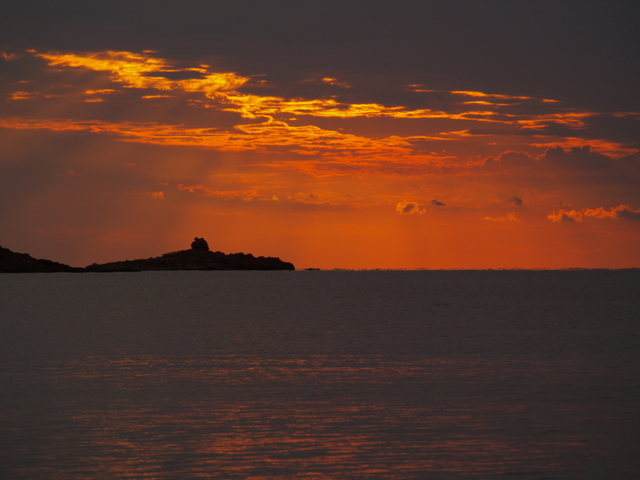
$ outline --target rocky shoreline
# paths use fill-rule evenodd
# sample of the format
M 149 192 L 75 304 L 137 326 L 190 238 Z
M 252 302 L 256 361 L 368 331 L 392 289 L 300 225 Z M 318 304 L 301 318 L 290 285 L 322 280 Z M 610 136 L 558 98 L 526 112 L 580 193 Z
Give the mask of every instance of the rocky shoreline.
M 199 249 L 186 250 L 168 253 L 161 256 L 146 259 L 130 260 L 89 265 L 85 268 L 79 268 L 43 259 L 36 259 L 27 254 L 17 253 L 0 246 L 0 273 L 29 273 L 52 272 L 130 272 L 168 270 L 295 270 L 294 264 L 283 261 L 276 257 L 256 257 L 251 254 L 238 253 L 228 254 Z

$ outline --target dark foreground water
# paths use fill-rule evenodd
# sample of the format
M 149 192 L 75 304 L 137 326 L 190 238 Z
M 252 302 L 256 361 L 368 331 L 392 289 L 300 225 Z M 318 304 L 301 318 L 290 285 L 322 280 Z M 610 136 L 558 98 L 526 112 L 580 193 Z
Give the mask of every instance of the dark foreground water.
M 640 469 L 640 271 L 344 272 L 166 272 L 118 274 L 56 274 L 0 275 L 0 478 L 12 479 L 363 478 L 396 478 L 637 479 Z

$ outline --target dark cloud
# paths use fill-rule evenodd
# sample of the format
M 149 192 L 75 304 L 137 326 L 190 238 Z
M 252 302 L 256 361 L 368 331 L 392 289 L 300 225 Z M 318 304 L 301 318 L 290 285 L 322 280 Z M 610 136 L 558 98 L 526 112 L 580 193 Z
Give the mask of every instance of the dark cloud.
M 592 151 L 589 146 L 577 147 L 566 149 L 559 146 L 545 150 L 547 151 L 538 157 L 521 152 L 504 152 L 496 158 L 489 157 L 478 162 L 472 162 L 467 165 L 468 169 L 487 172 L 500 173 L 535 171 L 539 173 L 552 172 L 576 175 L 590 174 L 595 179 L 601 178 L 609 180 L 616 178 L 632 181 L 640 180 L 640 159 L 638 154 L 625 156 L 617 159 L 602 153 Z
M 551 197 L 563 202 L 565 206 L 582 207 L 589 205 L 609 205 L 628 204 L 635 208 L 640 200 L 640 162 L 635 154 L 617 159 L 613 157 L 581 148 L 573 149 L 552 148 L 538 157 L 519 152 L 506 152 L 494 158 L 489 157 L 477 163 L 469 163 L 466 168 L 467 174 L 477 179 L 484 176 L 506 194 L 499 197 L 499 202 L 517 206 L 519 198 L 528 205 L 551 205 Z M 559 218 L 553 221 L 571 221 Z M 518 192 L 527 193 L 525 198 Z
M 585 112 L 581 119 L 580 123 L 573 124 L 554 119 L 540 120 L 537 128 L 530 128 L 526 125 L 510 125 L 501 127 L 485 128 L 470 128 L 467 132 L 472 135 L 495 135 L 544 136 L 561 138 L 568 137 L 579 138 L 587 140 L 599 140 L 616 143 L 628 148 L 640 149 L 640 114 L 632 113 L 601 114 L 594 112 L 589 114 Z M 539 112 L 544 115 L 554 111 L 553 107 L 545 103 L 540 106 L 530 106 L 522 113 L 523 119 L 533 118 L 537 110 L 546 108 L 546 112 Z M 560 115 L 566 115 L 570 118 L 571 111 L 564 104 L 561 108 L 557 108 L 556 112 Z M 508 120 L 498 115 L 493 118 Z M 501 108 L 491 107 L 500 112 Z
M 567 151 L 560 147 L 547 150 L 544 155 L 540 157 L 540 161 L 544 164 L 562 169 L 581 170 L 609 170 L 616 167 L 616 162 L 611 158 L 603 154 L 591 151 L 589 146 L 574 147 Z
M 514 196 L 506 201 L 512 203 L 517 206 L 523 206 L 523 200 L 515 196 Z
M 516 196 L 515 195 L 507 199 L 507 195 L 499 194 L 500 203 L 505 204 L 512 204 L 518 207 L 520 207 L 524 205 L 524 201 L 520 198 Z M 496 205 L 498 204 L 497 202 Z
M 507 171 L 517 169 L 529 169 L 535 165 L 536 159 L 531 155 L 521 152 L 508 151 L 500 154 L 497 158 L 489 157 L 476 162 L 471 162 L 467 167 L 472 170 L 476 170 L 490 172 Z
M 634 210 L 628 207 L 627 207 L 619 209 L 616 213 L 617 217 L 622 218 L 627 220 L 640 221 L 640 209 L 638 210 Z
M 446 206 L 446 204 L 441 202 L 434 199 L 430 201 L 433 206 L 439 207 L 442 206 Z
M 584 138 L 604 139 L 615 142 L 634 148 L 640 148 L 640 114 L 609 114 L 593 115 L 584 119 L 586 126 L 583 133 L 577 133 Z

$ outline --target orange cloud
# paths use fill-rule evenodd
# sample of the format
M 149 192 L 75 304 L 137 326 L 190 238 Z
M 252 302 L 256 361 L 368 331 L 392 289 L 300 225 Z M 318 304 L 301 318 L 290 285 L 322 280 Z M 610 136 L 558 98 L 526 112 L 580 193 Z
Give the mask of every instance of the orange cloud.
M 46 121 L 15 119 L 0 119 L 0 127 L 19 129 L 46 129 L 54 131 L 86 131 L 97 133 L 118 135 L 125 141 L 165 145 L 190 146 L 210 148 L 226 151 L 268 151 L 274 148 L 286 148 L 295 153 L 307 155 L 316 155 L 320 152 L 329 157 L 348 159 L 361 164 L 379 161 L 393 162 L 413 158 L 414 164 L 425 164 L 441 161 L 436 157 L 429 155 L 412 155 L 411 141 L 422 137 L 392 137 L 375 139 L 323 129 L 312 125 L 298 126 L 291 126 L 283 122 L 268 122 L 260 124 L 239 125 L 230 130 L 210 128 L 190 128 L 179 125 L 168 125 L 145 123 L 112 123 L 97 121 L 54 120 Z
M 345 88 L 350 88 L 350 87 L 349 83 L 337 81 L 339 79 L 326 77 L 321 79 L 323 82 L 334 86 L 339 86 Z
M 113 89 L 100 89 L 98 90 L 86 90 L 84 93 L 88 95 L 105 94 L 110 94 L 115 92 L 115 90 Z
M 374 103 L 352 104 L 339 102 L 334 99 L 320 99 L 304 100 L 239 93 L 238 89 L 246 85 L 252 79 L 229 72 L 212 72 L 209 66 L 183 67 L 172 66 L 168 60 L 151 57 L 150 53 L 140 54 L 129 52 L 108 51 L 104 52 L 83 54 L 39 53 L 35 55 L 48 61 L 50 65 L 110 72 L 112 80 L 130 88 L 200 92 L 214 104 L 208 106 L 226 111 L 239 113 L 243 118 L 269 118 L 279 114 L 302 115 L 335 118 L 378 117 L 413 119 L 438 119 L 471 120 L 487 122 L 512 123 L 517 119 L 506 118 L 497 119 L 494 111 L 488 110 L 451 113 L 429 109 L 411 109 L 401 106 L 388 107 Z M 530 97 L 520 97 L 486 94 L 479 92 L 454 91 L 449 93 L 480 97 L 536 100 Z M 528 128 L 533 128 L 548 119 L 520 120 Z M 193 78 L 174 80 L 166 77 L 174 73 L 192 74 Z M 322 81 L 331 85 L 348 86 L 334 78 L 325 77 Z M 489 102 L 483 103 L 488 106 L 497 106 Z M 152 94 L 143 98 L 156 98 Z
M 403 106 L 387 106 L 376 103 L 345 103 L 333 98 L 307 99 L 264 96 L 239 92 L 243 87 L 259 85 L 261 81 L 231 72 L 216 72 L 206 64 L 188 66 L 154 56 L 153 50 L 140 53 L 116 51 L 65 54 L 55 52 L 45 53 L 29 52 L 45 60 L 53 67 L 79 68 L 110 73 L 112 81 L 129 88 L 159 90 L 162 94 L 144 94 L 143 99 L 159 98 L 169 91 L 202 94 L 202 99 L 191 99 L 191 105 L 236 113 L 246 119 L 265 119 L 267 124 L 275 125 L 275 119 L 282 123 L 284 115 L 342 119 L 361 118 L 424 119 L 490 123 L 511 128 L 495 134 L 537 133 L 542 136 L 549 131 L 565 130 L 584 131 L 587 127 L 587 121 L 594 113 L 561 107 L 556 100 L 462 90 L 440 91 L 426 89 L 419 85 L 409 85 L 409 89 L 415 92 L 433 92 L 445 95 L 470 97 L 478 100 L 459 103 L 453 97 L 445 110 L 414 109 Z M 622 155 L 636 152 L 629 147 L 595 139 L 591 144 L 610 152 Z M 15 100 L 38 98 L 39 94 L 20 91 L 9 97 Z M 325 77 L 314 81 L 345 87 L 350 86 L 332 77 Z M 484 133 L 467 129 L 457 133 L 471 137 Z M 223 141 L 225 149 L 246 149 L 236 144 L 232 148 L 228 139 Z M 548 145 L 558 140 L 557 134 L 549 137 Z M 536 107 L 529 112 L 520 106 L 525 104 Z M 105 93 L 113 89 L 94 90 L 94 93 Z M 487 108 L 480 110 L 473 109 L 477 104 Z M 542 114 L 538 113 L 543 106 L 548 111 Z M 195 144 L 202 143 L 202 139 L 192 139 Z M 187 78 L 175 79 L 175 73 Z M 213 143 L 220 144 L 219 136 Z M 92 99 L 87 102 L 99 102 Z M 300 151 L 309 151 L 303 147 Z
M 139 54 L 128 52 L 107 51 L 98 53 L 88 53 L 83 55 L 51 53 L 35 55 L 48 61 L 50 65 L 83 68 L 95 71 L 103 71 L 111 73 L 113 81 L 123 83 L 126 87 L 165 90 L 173 90 L 180 89 L 186 91 L 211 93 L 221 90 L 230 90 L 238 88 L 250 79 L 231 73 L 212 73 L 208 71 L 208 66 L 185 68 L 172 67 L 166 60 L 154 58 L 147 54 Z M 199 77 L 181 80 L 171 80 L 161 75 L 176 72 L 191 72 Z
M 15 60 L 19 58 L 19 55 L 15 54 L 11 54 L 4 52 L 0 52 L 0 56 L 6 61 L 10 61 Z
M 411 201 L 400 201 L 396 206 L 396 210 L 400 215 L 423 214 L 427 211 L 423 208 L 420 208 L 419 204 L 415 202 Z
M 473 104 L 487 105 L 492 106 L 509 106 L 510 104 L 497 103 L 493 102 L 481 101 L 468 101 L 463 103 L 466 105 Z
M 494 222 L 519 222 L 522 220 L 516 216 L 515 212 L 511 212 L 513 213 L 509 213 L 504 217 L 499 217 L 493 218 L 488 216 L 483 218 L 483 220 L 486 220 Z
M 37 92 L 19 91 L 15 91 L 7 98 L 10 100 L 25 100 L 37 98 L 41 98 L 45 97 L 45 96 Z
M 248 94 L 239 91 L 254 81 L 249 77 L 229 72 L 214 72 L 209 65 L 183 66 L 153 56 L 153 52 L 138 53 L 109 51 L 99 53 L 69 54 L 32 52 L 54 67 L 81 68 L 110 73 L 112 81 L 128 88 L 146 89 L 143 99 L 177 96 L 179 92 L 200 93 L 201 101 L 189 96 L 192 103 L 216 110 L 237 113 L 240 117 L 258 121 L 221 128 L 199 127 L 161 123 L 88 121 L 67 119 L 37 120 L 10 118 L 0 120 L 0 127 L 19 129 L 48 129 L 54 131 L 87 131 L 98 134 L 115 135 L 121 141 L 162 145 L 191 146 L 222 151 L 286 152 L 310 158 L 306 161 L 292 159 L 259 161 L 253 164 L 281 169 L 286 168 L 317 176 L 351 174 L 360 172 L 413 175 L 436 173 L 457 173 L 510 168 L 514 165 L 488 160 L 470 162 L 465 169 L 454 155 L 444 150 L 427 154 L 420 151 L 427 142 L 448 141 L 454 149 L 478 136 L 516 134 L 525 130 L 543 132 L 550 124 L 561 125 L 566 129 L 583 130 L 591 113 L 580 111 L 553 111 L 543 114 L 526 114 L 523 109 L 501 114 L 508 102 L 494 103 L 493 98 L 535 105 L 537 113 L 542 103 L 549 102 L 531 97 L 491 94 L 475 91 L 439 92 L 444 94 L 465 96 L 480 99 L 465 103 L 481 104 L 488 109 L 460 111 L 460 103 L 456 103 L 456 112 L 427 109 L 412 109 L 402 106 L 387 106 L 376 103 L 342 103 L 336 98 L 306 99 Z M 332 129 L 311 124 L 299 124 L 283 119 L 284 115 L 333 119 L 382 118 L 410 120 L 423 120 L 473 122 L 489 122 L 498 125 L 494 131 L 465 129 L 428 136 L 424 135 L 375 137 L 350 133 L 339 128 Z M 631 154 L 638 151 L 610 141 L 536 135 L 538 142 L 529 145 L 536 148 L 590 146 L 613 155 Z M 83 90 L 86 102 L 102 102 L 111 99 L 93 96 L 116 92 L 115 88 Z M 14 92 L 14 99 L 39 98 L 40 93 Z M 338 79 L 327 77 L 315 81 L 339 85 Z M 529 162 L 525 162 L 528 168 L 538 168 L 543 162 Z M 170 76 L 177 73 L 188 76 L 177 81 Z M 571 163 L 570 168 L 582 168 L 576 161 Z
M 567 211 L 562 209 L 557 212 L 553 212 L 546 217 L 555 223 L 564 222 L 582 222 L 584 217 L 590 217 L 602 219 L 608 218 L 617 219 L 623 219 L 640 221 L 640 209 L 635 210 L 627 205 L 619 205 L 608 210 L 601 207 L 594 209 L 586 208 L 580 211 L 573 210 Z
M 192 193 L 198 191 L 203 192 L 198 195 L 204 197 L 209 196 L 213 197 L 232 198 L 241 198 L 244 200 L 249 201 L 260 196 L 256 190 L 232 190 L 222 191 L 213 189 L 200 184 L 196 185 L 188 185 L 178 184 L 177 188 L 182 191 L 188 191 Z
M 462 95 L 474 97 L 487 97 L 503 99 L 516 99 L 529 100 L 534 99 L 533 97 L 519 96 L 514 96 L 494 94 L 487 94 L 482 92 L 474 91 L 451 91 L 452 94 Z
M 594 115 L 590 112 L 562 112 L 560 113 L 553 113 L 538 115 L 534 115 L 529 118 L 521 118 L 516 120 L 517 124 L 521 125 L 523 129 L 532 130 L 540 130 L 546 127 L 551 123 L 564 125 L 573 129 L 581 129 L 586 128 L 585 119 Z

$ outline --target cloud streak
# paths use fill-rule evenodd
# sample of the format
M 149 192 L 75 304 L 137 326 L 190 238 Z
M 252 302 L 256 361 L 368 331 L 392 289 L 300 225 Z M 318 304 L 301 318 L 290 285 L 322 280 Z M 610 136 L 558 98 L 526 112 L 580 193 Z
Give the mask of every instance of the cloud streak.
M 502 223 L 507 222 L 519 222 L 522 220 L 516 216 L 515 212 L 510 212 L 512 213 L 509 213 L 503 217 L 484 217 L 483 221 L 484 220 L 488 220 L 489 221 Z
M 600 219 L 621 219 L 635 221 L 640 221 L 640 209 L 634 209 L 626 205 L 620 205 L 607 209 L 600 207 L 594 209 L 586 208 L 579 211 L 573 210 L 565 210 L 561 209 L 548 215 L 547 218 L 555 223 L 566 222 L 582 222 L 584 218 L 588 217 Z

